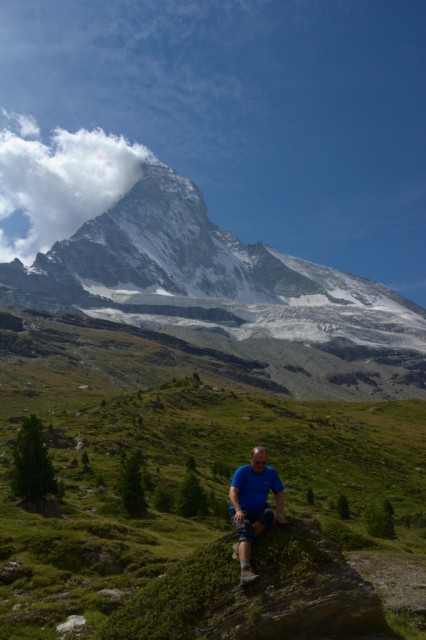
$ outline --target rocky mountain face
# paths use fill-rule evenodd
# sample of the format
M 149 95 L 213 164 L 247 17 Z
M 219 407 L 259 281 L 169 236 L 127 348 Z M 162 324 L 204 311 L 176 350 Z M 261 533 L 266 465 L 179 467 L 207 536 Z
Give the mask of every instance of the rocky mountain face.
M 27 268 L 17 260 L 0 266 L 0 304 L 76 314 L 162 331 L 207 348 L 221 348 L 238 356 L 245 355 L 266 361 L 271 377 L 285 386 L 291 373 L 290 393 L 298 397 L 323 397 L 323 379 L 331 389 L 345 388 L 347 393 L 336 393 L 336 397 L 351 399 L 373 395 L 380 398 L 426 395 L 426 311 L 393 291 L 377 283 L 289 256 L 262 243 L 246 246 L 231 234 L 220 229 L 209 220 L 202 195 L 195 184 L 158 161 L 143 165 L 141 179 L 113 208 L 86 223 L 69 239 L 56 243 L 47 254 L 39 254 L 31 267 Z

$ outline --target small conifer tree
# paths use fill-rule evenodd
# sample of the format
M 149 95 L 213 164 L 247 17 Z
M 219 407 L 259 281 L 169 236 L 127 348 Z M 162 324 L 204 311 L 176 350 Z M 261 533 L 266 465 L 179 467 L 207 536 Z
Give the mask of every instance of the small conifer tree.
M 394 509 L 392 505 L 388 499 L 385 499 L 383 505 L 383 506 L 387 513 L 392 517 L 394 514 Z
M 314 503 L 314 495 L 313 491 L 311 487 L 308 487 L 306 496 L 308 504 L 313 505 Z
M 48 452 L 48 447 L 43 438 L 43 426 L 41 421 L 34 414 L 24 420 L 12 451 L 14 463 L 13 476 L 11 482 L 11 488 L 15 495 L 30 500 L 34 500 L 45 497 L 49 494 L 58 494 L 58 486 L 53 465 Z
M 199 514 L 206 515 L 208 511 L 208 500 L 205 492 L 196 474 L 192 471 L 188 470 L 178 490 L 176 502 L 176 511 L 178 515 L 185 517 L 191 517 Z
M 191 471 L 195 471 L 197 467 L 195 458 L 191 455 L 189 455 L 186 460 L 186 468 Z
M 121 461 L 121 470 L 118 488 L 118 492 L 122 500 L 126 511 L 131 515 L 138 515 L 144 511 L 147 506 L 143 484 L 141 471 L 142 457 L 140 451 L 136 451 L 129 457 L 123 455 Z
M 347 498 L 343 495 L 339 495 L 339 496 L 336 507 L 338 513 L 342 519 L 349 519 L 350 517 L 350 513 L 349 504 Z

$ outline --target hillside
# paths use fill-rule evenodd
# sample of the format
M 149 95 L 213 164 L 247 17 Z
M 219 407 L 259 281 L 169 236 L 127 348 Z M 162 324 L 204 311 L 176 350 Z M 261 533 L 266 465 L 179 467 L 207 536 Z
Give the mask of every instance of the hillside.
M 0 307 L 0 354 L 7 364 L 7 375 L 1 383 L 8 385 L 31 385 L 32 370 L 37 370 L 35 388 L 27 390 L 40 396 L 60 389 L 74 397 L 75 390 L 90 383 L 90 391 L 96 394 L 98 390 L 108 388 L 113 392 L 140 388 L 170 380 L 176 375 L 191 375 L 196 370 L 211 378 L 216 386 L 223 378 L 238 388 L 257 388 L 299 399 L 345 400 L 350 401 L 369 400 L 382 401 L 416 397 L 426 399 L 424 356 L 408 350 L 378 349 L 354 345 L 342 339 L 315 346 L 264 337 L 252 338 L 237 342 L 215 330 L 191 331 L 175 325 L 164 332 L 88 317 Z
M 262 443 L 271 449 L 271 461 L 285 481 L 289 517 L 295 522 L 307 516 L 317 519 L 325 532 L 360 560 L 419 558 L 426 552 L 424 506 L 426 499 L 424 460 L 426 403 L 420 400 L 356 403 L 294 400 L 281 389 L 268 390 L 262 368 L 217 352 L 198 350 L 172 338 L 130 328 L 124 335 L 119 326 L 99 324 L 32 314 L 32 332 L 27 328 L 31 314 L 25 315 L 26 331 L 20 331 L 19 316 L 11 314 L 10 327 L 1 332 L 0 392 L 1 510 L 0 527 L 0 638 L 6 640 L 57 640 L 56 627 L 72 615 L 83 616 L 88 637 L 96 639 L 105 627 L 113 628 L 114 612 L 132 604 L 134 596 L 189 555 L 231 532 L 224 515 L 230 470 L 246 461 L 252 445 Z M 61 502 L 62 518 L 46 519 L 18 508 L 9 491 L 11 448 L 22 420 L 33 412 L 43 421 L 50 453 L 66 492 Z M 209 497 L 210 514 L 204 517 L 185 518 L 154 509 L 155 488 L 162 485 L 173 495 L 185 473 L 188 456 L 195 457 L 197 474 Z M 143 518 L 128 518 L 117 493 L 121 453 L 141 448 L 151 481 L 147 491 L 148 511 Z M 396 539 L 372 538 L 365 529 L 364 510 L 371 499 L 389 500 L 394 510 Z M 395 603 L 387 614 L 393 629 L 403 632 L 405 638 L 421 638 L 423 619 L 420 611 L 401 613 Z M 352 517 L 344 522 L 335 509 L 340 494 L 347 496 Z M 315 498 L 313 506 L 306 502 L 307 487 L 312 487 Z

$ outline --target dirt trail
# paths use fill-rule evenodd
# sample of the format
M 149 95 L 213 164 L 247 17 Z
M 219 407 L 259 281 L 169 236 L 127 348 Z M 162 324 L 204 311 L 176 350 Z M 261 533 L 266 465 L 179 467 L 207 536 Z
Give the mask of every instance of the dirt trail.
M 398 611 L 403 610 L 408 610 L 419 614 L 426 615 L 426 558 L 422 556 L 403 556 L 395 554 L 376 554 L 357 552 L 347 552 L 345 556 L 348 564 L 358 572 L 363 578 L 371 583 L 387 609 Z

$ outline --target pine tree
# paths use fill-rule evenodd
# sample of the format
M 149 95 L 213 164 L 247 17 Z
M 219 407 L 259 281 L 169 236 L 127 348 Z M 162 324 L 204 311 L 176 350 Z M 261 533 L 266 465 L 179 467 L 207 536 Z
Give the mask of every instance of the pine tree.
M 176 502 L 176 510 L 177 514 L 186 517 L 191 517 L 199 514 L 204 515 L 208 513 L 208 500 L 205 492 L 198 478 L 194 472 L 190 470 L 188 470 L 178 490 Z
M 30 500 L 36 500 L 40 498 L 44 498 L 49 494 L 58 494 L 58 484 L 55 477 L 55 471 L 48 452 L 48 447 L 43 438 L 43 426 L 41 421 L 33 414 L 24 421 L 19 432 L 16 443 L 12 451 L 14 466 L 11 488 L 15 495 Z
M 140 451 L 135 451 L 129 458 L 125 455 L 122 456 L 121 463 L 121 471 L 118 488 L 118 492 L 122 500 L 126 511 L 131 515 L 138 515 L 144 511 L 147 506 L 142 480 L 141 468 L 142 460 L 142 456 Z
M 347 498 L 343 495 L 339 495 L 336 508 L 338 513 L 342 519 L 349 519 L 350 517 L 350 511 L 348 502 Z
M 306 496 L 308 504 L 313 505 L 314 503 L 314 495 L 313 491 L 311 487 L 308 487 Z
M 394 514 L 394 509 L 392 505 L 388 499 L 385 499 L 383 505 L 384 508 L 387 513 L 392 517 Z
M 186 460 L 186 468 L 190 471 L 195 471 L 197 467 L 195 458 L 191 455 L 189 455 Z

